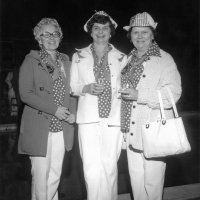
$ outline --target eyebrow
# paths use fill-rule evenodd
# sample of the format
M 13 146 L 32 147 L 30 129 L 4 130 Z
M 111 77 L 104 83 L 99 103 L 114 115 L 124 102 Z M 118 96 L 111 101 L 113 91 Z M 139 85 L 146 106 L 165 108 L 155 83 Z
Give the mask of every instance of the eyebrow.
M 103 25 L 102 28 L 105 27 L 109 27 L 109 25 Z M 92 27 L 99 27 L 101 26 L 95 25 Z
M 50 31 L 44 31 L 44 33 L 54 33 L 59 31 L 48 32 Z

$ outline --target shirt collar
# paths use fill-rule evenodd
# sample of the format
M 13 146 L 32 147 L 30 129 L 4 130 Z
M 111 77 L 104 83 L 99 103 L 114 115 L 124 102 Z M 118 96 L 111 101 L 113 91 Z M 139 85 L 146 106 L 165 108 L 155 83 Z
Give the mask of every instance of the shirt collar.
M 152 56 L 161 57 L 160 49 L 157 43 L 155 42 L 153 42 L 146 53 L 145 52 L 146 56 L 151 57 Z M 137 52 L 137 49 L 135 48 L 130 52 L 129 56 L 130 55 L 136 56 Z

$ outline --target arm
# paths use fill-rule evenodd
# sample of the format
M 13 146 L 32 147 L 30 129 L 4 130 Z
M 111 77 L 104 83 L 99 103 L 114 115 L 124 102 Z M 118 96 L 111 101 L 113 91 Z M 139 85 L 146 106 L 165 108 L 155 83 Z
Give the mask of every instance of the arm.
M 164 61 L 163 71 L 160 78 L 158 85 L 156 88 L 143 88 L 138 91 L 138 97 L 137 102 L 140 104 L 147 104 L 149 107 L 154 108 L 159 108 L 159 102 L 158 97 L 157 90 L 160 90 L 162 95 L 164 106 L 165 108 L 169 108 L 172 106 L 169 97 L 166 87 L 169 87 L 172 92 L 175 101 L 176 103 L 179 99 L 181 95 L 182 90 L 181 87 L 181 80 L 180 75 L 177 69 L 177 67 L 173 59 L 169 54 L 168 56 Z
M 91 95 L 99 95 L 103 92 L 104 88 L 101 84 L 96 83 L 84 84 L 80 81 L 80 77 L 79 75 L 80 73 L 78 69 L 78 64 L 80 61 L 77 54 L 75 53 L 73 56 L 72 60 L 71 71 L 71 79 L 70 84 L 72 92 L 72 94 L 78 96 L 82 96 L 86 94 L 87 93 Z
M 73 96 L 74 95 L 78 95 L 76 96 L 84 95 L 84 93 L 82 91 L 84 86 L 81 83 L 80 78 L 79 80 L 78 64 L 80 62 L 80 58 L 79 60 L 77 53 L 75 53 L 72 58 L 72 63 L 70 73 L 71 77 L 70 80 L 70 84 Z
M 31 57 L 26 57 L 20 69 L 19 78 L 19 89 L 21 100 L 29 106 L 46 113 L 54 115 L 56 113 L 57 107 L 53 102 L 47 99 L 44 99 L 37 95 L 36 92 L 35 84 L 34 71 L 34 67 L 37 67 L 38 63 L 35 59 L 34 61 Z

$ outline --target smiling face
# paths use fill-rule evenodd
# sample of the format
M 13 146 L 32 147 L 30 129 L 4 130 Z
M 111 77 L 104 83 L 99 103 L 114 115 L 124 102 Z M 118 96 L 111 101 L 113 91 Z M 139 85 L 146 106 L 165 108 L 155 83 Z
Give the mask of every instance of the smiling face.
M 138 51 L 139 52 L 142 54 L 146 53 L 146 52 L 152 43 L 152 41 L 154 38 L 153 32 L 152 31 L 150 27 L 133 27 L 131 33 L 131 40 L 133 44 L 136 48 Z
M 47 24 L 49 25 L 44 25 L 41 32 L 39 42 L 39 44 L 43 45 L 44 49 L 48 52 L 50 53 L 50 52 L 54 51 L 58 48 L 60 41 L 60 34 L 55 26 L 51 24 Z
M 97 44 L 105 44 L 109 42 L 111 31 L 109 22 L 108 22 L 105 24 L 94 23 L 93 28 L 92 26 L 91 37 L 93 38 L 93 42 Z

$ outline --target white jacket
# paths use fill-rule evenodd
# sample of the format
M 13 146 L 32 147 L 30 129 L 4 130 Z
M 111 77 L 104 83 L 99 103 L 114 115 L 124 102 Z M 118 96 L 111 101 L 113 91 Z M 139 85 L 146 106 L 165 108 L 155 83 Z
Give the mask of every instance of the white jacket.
M 88 47 L 79 50 L 74 54 L 72 58 L 71 75 L 71 80 L 70 84 L 71 86 L 72 94 L 79 96 L 76 122 L 79 124 L 84 123 L 90 123 L 99 122 L 98 101 L 97 96 L 91 95 L 87 93 L 82 93 L 82 90 L 85 85 L 95 82 L 95 77 L 93 72 L 93 68 L 94 62 L 92 53 L 89 45 Z M 108 54 L 108 63 L 110 68 L 111 76 L 112 98 L 111 111 L 109 117 L 109 125 L 120 126 L 120 105 L 121 101 L 118 97 L 118 91 L 120 87 L 120 76 L 121 70 L 124 65 L 125 55 L 119 51 L 111 45 L 112 49 Z
M 161 117 L 160 115 L 159 102 L 158 97 L 157 90 L 160 90 L 161 92 L 164 105 L 166 118 L 173 118 L 174 116 L 171 103 L 166 87 L 170 88 L 176 103 L 179 99 L 182 91 L 181 86 L 181 78 L 176 65 L 171 55 L 160 49 L 161 57 L 151 57 L 151 59 L 143 63 L 144 68 L 143 73 L 139 82 L 136 89 L 138 90 L 138 97 L 137 101 L 134 101 L 132 107 L 130 126 L 130 132 L 127 136 L 129 137 L 128 142 L 136 149 L 143 150 L 141 132 L 141 128 L 147 121 L 150 113 L 150 121 L 154 121 Z

